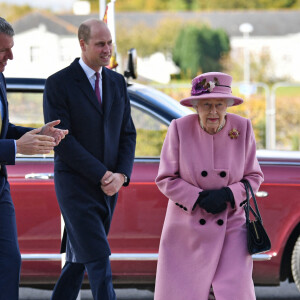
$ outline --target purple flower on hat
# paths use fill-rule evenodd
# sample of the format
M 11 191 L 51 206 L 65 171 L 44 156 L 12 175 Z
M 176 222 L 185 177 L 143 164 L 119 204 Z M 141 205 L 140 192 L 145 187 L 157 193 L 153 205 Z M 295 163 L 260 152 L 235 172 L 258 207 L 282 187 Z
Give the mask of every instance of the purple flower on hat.
M 202 79 L 200 76 L 199 78 L 195 78 L 192 83 L 192 87 L 191 94 L 193 96 L 200 95 L 204 93 L 208 93 L 212 92 L 216 85 L 220 85 L 220 84 L 217 77 L 216 78 L 215 76 L 213 81 L 206 81 L 206 78 Z

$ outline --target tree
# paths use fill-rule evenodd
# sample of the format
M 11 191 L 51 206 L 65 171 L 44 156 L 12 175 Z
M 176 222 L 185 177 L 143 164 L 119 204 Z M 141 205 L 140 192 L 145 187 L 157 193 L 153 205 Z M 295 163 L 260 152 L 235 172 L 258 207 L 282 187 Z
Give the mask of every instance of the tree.
M 225 0 L 168 0 L 120 0 L 116 2 L 116 11 L 160 11 L 167 10 L 171 11 L 186 10 L 209 10 L 232 9 L 266 9 L 295 8 L 299 7 L 299 0 L 230 0 L 231 1 Z M 87 0 L 91 3 L 92 11 L 98 10 L 99 4 L 99 0 Z
M 131 48 L 136 48 L 139 57 L 146 57 L 156 52 L 161 52 L 167 55 L 171 53 L 174 46 L 177 34 L 182 26 L 182 21 L 175 18 L 171 19 L 166 18 L 159 23 L 155 26 L 150 27 L 143 23 L 135 24 L 135 26 L 130 26 L 123 22 L 122 24 L 118 23 L 116 25 L 116 35 L 118 55 L 123 58 L 121 60 L 126 60 L 127 55 L 127 51 Z
M 99 12 L 99 0 L 88 0 L 86 1 L 90 2 L 91 11 L 94 12 Z M 83 0 L 81 1 L 85 1 L 87 0 Z
M 221 29 L 214 30 L 206 26 L 198 27 L 194 25 L 189 25 L 182 28 L 177 38 L 173 52 L 173 61 L 181 68 L 183 76 L 194 77 L 200 72 L 221 71 L 223 67 L 221 62 L 223 57 L 230 51 L 230 43 L 228 35 Z
M 0 5 L 1 17 L 5 18 L 7 21 L 12 23 L 13 22 L 17 20 L 23 16 L 33 11 L 33 10 L 30 6 L 26 5 L 19 6 L 17 5 L 13 5 L 2 3 L 0 3 Z

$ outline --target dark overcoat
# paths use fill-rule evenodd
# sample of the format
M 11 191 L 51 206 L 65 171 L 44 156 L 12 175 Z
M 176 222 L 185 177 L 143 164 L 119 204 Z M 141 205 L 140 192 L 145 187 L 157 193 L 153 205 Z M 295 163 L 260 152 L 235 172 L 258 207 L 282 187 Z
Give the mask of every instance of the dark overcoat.
M 3 112 L 2 129 L 0 133 L 0 162 L 1 166 L 0 177 L 0 198 L 1 196 L 1 191 L 5 182 L 7 177 L 5 165 L 15 165 L 15 146 L 14 141 L 20 138 L 23 134 L 32 129 L 33 128 L 29 128 L 17 126 L 14 125 L 9 122 L 8 105 L 6 93 L 6 84 L 5 79 L 2 73 L 0 73 L 0 101 L 2 102 Z
M 0 101 L 2 114 L 0 116 L 0 120 L 2 124 L 0 132 L 0 299 L 18 299 L 18 291 L 21 263 L 21 257 L 18 244 L 16 222 L 15 211 L 10 192 L 10 188 L 7 177 L 6 165 L 15 165 L 15 140 L 19 139 L 22 135 L 32 129 L 30 128 L 15 126 L 9 122 L 8 105 L 6 93 L 6 86 L 5 79 L 2 73 L 0 73 Z
M 100 186 L 100 181 L 107 170 L 125 174 L 130 178 L 132 170 L 134 158 L 136 134 L 135 128 L 131 118 L 130 103 L 125 80 L 123 76 L 106 68 L 102 69 L 102 108 L 99 104 L 94 91 L 86 75 L 80 65 L 77 58 L 70 66 L 54 74 L 47 79 L 44 94 L 44 113 L 45 121 L 61 120 L 59 127 L 63 129 L 68 129 L 69 133 L 55 149 L 55 188 L 58 201 L 65 223 L 68 238 L 67 243 L 67 261 L 84 263 L 96 260 L 111 254 L 107 236 L 117 199 L 117 194 L 111 197 L 104 194 Z

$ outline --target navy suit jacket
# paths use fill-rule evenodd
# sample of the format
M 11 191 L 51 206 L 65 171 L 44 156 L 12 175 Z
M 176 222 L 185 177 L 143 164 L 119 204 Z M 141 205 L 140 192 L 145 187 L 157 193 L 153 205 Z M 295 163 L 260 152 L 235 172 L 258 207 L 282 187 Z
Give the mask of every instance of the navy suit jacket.
M 117 199 L 117 195 L 110 197 L 104 194 L 100 187 L 100 181 L 107 170 L 125 174 L 130 178 L 134 159 L 136 132 L 131 118 L 130 103 L 125 80 L 123 76 L 106 68 L 102 68 L 102 107 L 100 107 L 94 91 L 86 75 L 78 62 L 78 58 L 70 66 L 54 74 L 47 79 L 44 94 L 44 116 L 46 122 L 57 119 L 61 120 L 60 128 L 69 130 L 69 134 L 55 149 L 55 185 L 58 201 L 65 223 L 68 235 L 67 250 L 67 260 L 75 262 L 89 262 L 111 254 L 107 240 L 107 236 Z
M 14 140 L 19 139 L 23 134 L 32 129 L 33 128 L 28 128 L 24 127 L 16 126 L 10 123 L 9 120 L 8 105 L 6 91 L 6 84 L 5 79 L 2 73 L 0 73 L 0 98 L 2 103 L 3 111 L 2 129 L 0 135 L 0 162 L 1 166 L 0 177 L 0 197 L 2 189 L 7 177 L 6 169 L 5 165 L 15 165 L 15 147 Z

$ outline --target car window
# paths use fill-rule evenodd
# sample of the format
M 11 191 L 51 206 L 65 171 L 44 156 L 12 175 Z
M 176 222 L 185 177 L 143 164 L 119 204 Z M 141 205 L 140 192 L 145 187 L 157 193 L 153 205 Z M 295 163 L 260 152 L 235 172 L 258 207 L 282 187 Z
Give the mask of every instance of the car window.
M 135 157 L 157 157 L 160 155 L 161 149 L 167 130 L 167 125 L 150 113 L 139 107 L 132 106 L 132 116 L 137 132 L 137 143 Z M 43 96 L 41 92 L 8 92 L 9 110 L 9 114 L 10 122 L 16 125 L 21 126 L 37 128 L 44 124 L 43 113 Z M 46 157 L 52 157 L 53 153 L 46 155 Z
M 136 128 L 137 134 L 137 141 L 136 148 L 135 157 L 156 157 L 160 156 L 162 146 L 167 130 L 167 125 L 153 115 L 146 111 L 141 108 L 136 107 L 132 105 L 131 110 L 132 117 Z
M 35 128 L 40 127 L 44 124 L 43 113 L 43 94 L 40 92 L 8 92 L 7 95 L 9 106 L 9 117 L 10 123 L 19 126 L 31 127 Z M 51 153 L 47 155 L 42 155 L 43 157 L 48 156 L 52 157 L 54 153 Z M 18 157 L 23 155 L 17 154 Z
M 43 97 L 41 93 L 31 93 L 9 92 L 7 96 L 9 103 L 9 114 L 10 122 L 14 124 L 19 126 L 32 127 L 39 127 L 44 124 L 43 113 L 43 101 L 42 97 Z

